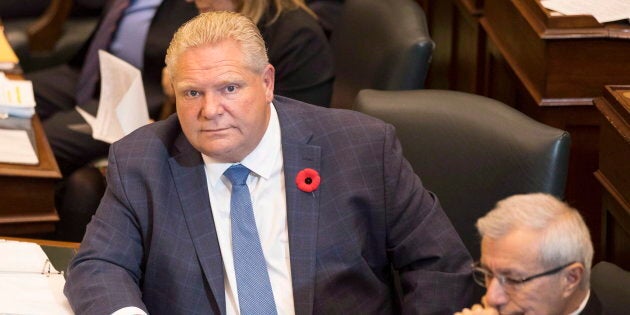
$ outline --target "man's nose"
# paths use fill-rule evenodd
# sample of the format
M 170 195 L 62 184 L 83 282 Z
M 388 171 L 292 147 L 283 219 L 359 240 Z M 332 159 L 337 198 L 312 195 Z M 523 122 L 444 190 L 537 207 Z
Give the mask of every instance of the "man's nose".
M 212 94 L 205 94 L 203 98 L 203 102 L 201 112 L 202 116 L 207 119 L 211 119 L 214 117 L 223 113 L 223 107 L 220 99 Z
M 487 284 L 487 289 L 486 294 L 484 298 L 487 305 L 492 307 L 499 308 L 504 305 L 509 301 L 509 297 L 506 293 L 503 287 L 496 278 L 491 278 Z

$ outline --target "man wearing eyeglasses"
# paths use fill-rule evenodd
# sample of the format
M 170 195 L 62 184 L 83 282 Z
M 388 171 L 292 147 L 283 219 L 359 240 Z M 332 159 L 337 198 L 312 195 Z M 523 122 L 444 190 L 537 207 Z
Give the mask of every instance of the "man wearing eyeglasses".
M 479 219 L 476 225 L 481 237 L 481 260 L 473 266 L 474 281 L 487 289 L 481 304 L 463 310 L 455 315 L 484 314 L 496 314 L 577 315 L 602 314 L 601 306 L 595 295 L 590 290 L 590 273 L 593 251 L 589 231 L 577 210 L 549 195 L 537 193 L 538 194 L 516 195 L 498 202 L 496 207 L 485 216 Z

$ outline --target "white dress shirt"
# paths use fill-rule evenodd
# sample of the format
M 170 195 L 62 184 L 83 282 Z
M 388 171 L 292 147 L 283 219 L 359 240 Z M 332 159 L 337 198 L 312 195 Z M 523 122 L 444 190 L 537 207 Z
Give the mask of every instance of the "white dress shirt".
M 585 308 L 590 296 L 590 290 L 589 290 L 586 295 L 579 307 L 578 309 L 570 314 L 568 315 L 577 315 L 581 313 L 584 309 Z
M 295 314 L 294 307 L 291 274 L 286 203 L 286 194 L 283 167 L 280 126 L 275 108 L 270 104 L 271 112 L 269 124 L 263 138 L 255 149 L 240 162 L 251 171 L 247 183 L 251 195 L 254 214 L 264 256 L 266 261 L 275 302 L 278 314 Z M 203 155 L 204 162 L 211 206 L 224 266 L 224 279 L 226 302 L 226 310 L 228 315 L 240 315 L 238 304 L 238 293 L 234 268 L 231 237 L 230 200 L 231 182 L 223 174 L 232 164 L 215 162 L 210 157 Z
M 143 69 L 144 57 L 144 48 L 152 20 L 163 0 L 132 0 L 128 8 L 125 10 L 110 44 L 109 51 L 114 55 L 126 61 L 139 69 Z

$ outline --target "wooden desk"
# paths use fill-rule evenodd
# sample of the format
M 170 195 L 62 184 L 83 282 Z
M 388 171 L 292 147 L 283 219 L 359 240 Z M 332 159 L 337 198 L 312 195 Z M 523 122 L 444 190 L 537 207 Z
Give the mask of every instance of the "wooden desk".
M 54 186 L 56 181 L 62 177 L 56 161 L 45 135 L 40 121 L 36 115 L 31 119 L 33 131 L 36 141 L 36 149 L 39 161 L 39 165 L 24 165 L 0 163 L 0 235 L 28 235 L 48 233 L 54 231 L 56 223 L 59 219 L 54 203 Z M 8 75 L 13 79 L 21 78 L 16 75 Z
M 600 185 L 592 174 L 598 169 L 600 116 L 592 101 L 601 95 L 603 86 L 616 83 L 625 84 L 630 83 L 630 26 L 626 23 L 601 25 L 591 16 L 553 16 L 536 0 L 484 0 L 483 16 L 479 19 L 487 39 L 483 68 L 484 78 L 482 94 L 509 104 L 540 122 L 568 131 L 572 139 L 567 187 L 565 197 L 567 201 L 581 211 L 589 225 L 595 245 L 599 243 L 601 220 L 601 194 Z
M 605 86 L 603 97 L 596 99 L 595 104 L 600 113 L 601 122 L 599 168 L 595 175 L 603 190 L 603 194 L 601 246 L 604 260 L 614 263 L 626 270 L 630 270 L 630 85 L 624 86 Z
M 72 249 L 76 251 L 80 248 L 80 243 L 74 242 L 57 241 L 40 239 L 26 238 L 16 237 L 4 236 L 0 236 L 0 239 L 4 239 L 8 240 L 35 243 L 41 246 L 47 246 L 65 248 Z

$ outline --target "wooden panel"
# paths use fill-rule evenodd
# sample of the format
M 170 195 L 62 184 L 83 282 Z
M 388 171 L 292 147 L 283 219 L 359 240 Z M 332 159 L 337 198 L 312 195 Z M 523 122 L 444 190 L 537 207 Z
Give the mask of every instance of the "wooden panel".
M 440 89 L 449 89 L 449 71 L 451 59 L 452 41 L 452 31 L 453 7 L 452 2 L 457 0 L 416 0 L 424 10 L 427 17 L 427 23 L 431 37 L 436 45 L 432 57 L 431 63 L 425 84 L 425 88 Z
M 493 33 L 494 40 L 506 53 L 506 58 L 520 80 L 541 106 L 584 105 L 591 106 L 593 98 L 599 96 L 603 85 L 618 82 L 630 82 L 630 36 L 630 25 L 604 25 L 583 22 L 594 18 L 587 19 L 583 16 L 573 17 L 575 25 L 570 25 L 571 17 L 553 17 L 541 8 L 538 1 L 530 0 L 518 1 L 486 0 L 484 10 L 485 30 Z M 552 28 L 547 25 L 561 25 L 563 28 Z M 560 18 L 563 23 L 552 23 Z
M 602 226 L 602 236 L 601 247 L 605 260 L 615 263 L 625 269 L 630 271 L 630 123 L 630 86 L 605 86 L 604 97 L 598 98 L 595 102 L 597 108 L 601 114 L 600 155 L 599 162 L 599 168 L 595 174 L 603 189 Z
M 61 174 L 49 144 L 43 130 L 42 124 L 36 115 L 31 119 L 32 128 L 35 138 L 36 150 L 40 164 L 34 165 L 25 165 L 0 163 L 0 197 L 2 201 L 0 205 L 0 235 L 39 235 L 54 231 L 56 223 L 59 219 L 54 203 L 54 197 L 55 183 L 61 178 Z M 21 79 L 19 75 L 8 75 L 12 79 Z
M 483 91 L 484 68 L 483 63 L 485 52 L 485 34 L 479 23 L 482 11 L 478 8 L 469 0 L 456 0 L 454 4 L 454 8 L 452 46 L 453 46 L 449 71 L 449 89 L 473 93 L 481 94 Z
M 571 134 L 572 142 L 568 179 L 565 199 L 581 211 L 589 225 L 595 244 L 600 244 L 602 219 L 601 212 L 602 202 L 601 187 L 593 175 L 598 167 L 600 122 L 597 111 L 593 104 L 594 99 L 601 95 L 602 85 L 630 81 L 630 27 L 626 24 L 599 24 L 590 16 L 552 16 L 535 0 L 485 0 L 480 23 L 486 35 L 486 50 L 483 64 L 485 76 L 482 94 L 505 102 L 541 122 L 567 131 Z
M 41 123 L 35 115 L 32 119 L 33 129 L 35 135 L 39 165 L 24 165 L 0 163 L 0 197 L 4 200 L 0 205 L 0 235 L 28 235 L 46 233 L 54 231 L 54 225 L 59 219 L 54 203 L 55 182 L 62 177 L 42 128 Z
M 483 60 L 483 53 L 485 37 L 482 29 L 479 24 L 478 20 L 482 13 L 483 0 L 417 0 L 426 12 L 430 34 L 436 45 L 433 55 L 432 62 L 425 86 L 434 89 L 451 89 L 475 93 L 479 93 L 483 85 L 483 71 L 484 67 L 480 65 Z

